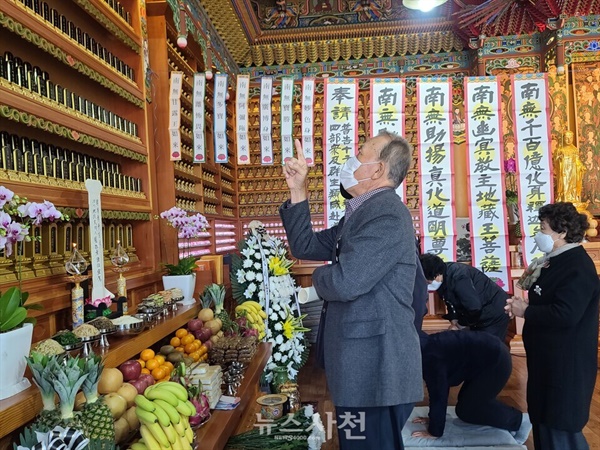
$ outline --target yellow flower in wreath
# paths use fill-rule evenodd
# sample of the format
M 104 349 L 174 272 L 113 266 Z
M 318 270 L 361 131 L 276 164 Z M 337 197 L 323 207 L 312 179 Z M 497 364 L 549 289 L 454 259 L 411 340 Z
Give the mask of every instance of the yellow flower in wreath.
M 289 269 L 286 263 L 288 262 L 279 257 L 275 256 L 269 259 L 269 268 L 272 274 L 276 276 L 280 276 L 285 275 L 289 273 Z

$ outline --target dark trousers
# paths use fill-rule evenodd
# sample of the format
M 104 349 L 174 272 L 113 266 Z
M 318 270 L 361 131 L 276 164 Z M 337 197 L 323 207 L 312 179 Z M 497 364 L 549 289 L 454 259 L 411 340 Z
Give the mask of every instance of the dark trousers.
M 414 404 L 398 404 L 400 405 L 377 407 L 336 407 L 336 415 L 339 446 L 340 450 L 404 450 L 401 431 L 413 409 Z
M 465 422 L 481 425 L 486 425 L 510 431 L 518 431 L 522 421 L 522 412 L 495 399 L 505 385 L 511 373 L 512 365 L 509 350 L 503 347 L 494 365 L 489 365 L 475 376 L 465 381 L 459 392 L 456 407 L 456 415 Z
M 482 331 L 497 336 L 503 342 L 505 342 L 507 330 L 510 320 L 509 316 L 505 314 L 496 322 L 481 328 L 474 328 L 476 327 L 470 328 L 474 331 Z
M 534 448 L 537 450 L 589 450 L 589 446 L 582 432 L 572 432 L 555 429 L 543 424 L 532 424 L 532 429 L 534 441 Z

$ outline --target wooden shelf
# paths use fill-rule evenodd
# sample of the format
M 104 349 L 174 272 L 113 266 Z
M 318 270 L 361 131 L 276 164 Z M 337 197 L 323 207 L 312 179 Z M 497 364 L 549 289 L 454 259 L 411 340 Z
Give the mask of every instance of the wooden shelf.
M 120 337 L 109 336 L 110 348 L 104 361 L 105 367 L 115 367 L 127 360 L 134 357 L 147 347 L 173 332 L 185 324 L 198 313 L 201 307 L 198 303 L 190 306 L 179 306 L 178 311 L 174 315 L 160 321 L 150 329 L 136 336 Z M 2 426 L 0 430 L 0 437 L 4 437 L 21 426 L 33 420 L 42 409 L 41 396 L 37 387 L 33 384 L 30 388 L 12 397 L 0 401 L 0 422 Z
M 212 188 L 216 190 L 217 189 L 219 189 L 219 185 L 215 182 L 209 181 L 203 178 L 202 181 L 203 186 L 206 187 Z
M 193 77 L 195 72 L 189 65 L 172 47 L 168 42 L 167 45 L 167 49 L 169 58 L 173 61 L 176 66 L 189 77 Z
M 78 141 L 78 134 L 82 133 L 98 139 L 103 142 L 116 145 L 143 155 L 147 155 L 147 149 L 138 138 L 127 135 L 73 110 L 62 106 L 58 103 L 40 96 L 32 92 L 23 90 L 19 85 L 8 86 L 4 80 L 0 80 L 0 96 L 2 104 L 6 105 L 19 111 L 64 127 L 70 131 L 71 137 L 74 141 Z
M 235 191 L 234 189 L 229 187 L 225 185 L 221 185 L 220 187 L 222 191 L 226 192 L 227 193 L 235 195 Z
M 196 183 L 200 183 L 203 181 L 202 177 L 182 171 L 175 167 L 174 169 L 174 173 L 175 177 L 182 178 Z
M 204 198 L 200 194 L 187 192 L 176 189 L 175 192 L 176 197 L 184 198 L 194 200 L 200 201 Z
M 86 0 L 92 5 L 113 25 L 119 28 L 130 39 L 139 47 L 136 53 L 140 53 L 142 44 L 141 39 L 135 32 L 132 26 L 128 23 L 118 14 L 103 0 Z M 104 21 L 97 20 L 92 14 L 90 14 L 99 24 L 112 33 L 111 27 L 107 25 Z M 131 47 L 128 43 L 116 34 L 115 37 L 120 40 L 126 45 Z
M 245 411 L 255 399 L 258 391 L 259 381 L 268 360 L 271 354 L 271 344 L 262 342 L 258 346 L 257 351 L 244 375 L 242 383 L 238 390 L 237 395 L 240 399 L 239 405 L 233 410 L 228 411 L 218 410 L 213 411 L 210 420 L 198 430 L 196 434 L 198 445 L 198 450 L 220 450 L 224 448 L 229 438 L 234 432 L 240 422 Z
M 53 203 L 57 206 L 72 207 L 76 205 L 83 208 L 89 208 L 88 201 L 88 194 L 83 183 L 73 182 L 78 185 L 81 185 L 81 189 L 76 189 L 68 187 L 62 187 L 48 184 L 44 186 L 43 184 L 25 182 L 12 178 L 17 178 L 23 174 L 12 171 L 5 171 L 0 169 L 0 174 L 5 181 L 2 182 L 3 185 L 14 192 L 18 192 L 20 196 L 26 197 L 31 200 L 47 200 Z M 112 210 L 136 212 L 146 212 L 150 213 L 152 211 L 149 199 L 145 198 L 137 198 L 126 195 L 127 191 L 122 191 L 123 195 L 108 193 L 102 192 L 102 208 L 106 210 Z M 58 182 L 71 183 L 71 182 L 58 179 L 52 179 Z M 39 179 L 51 179 L 43 176 Z
M 8 0 L 0 3 L 1 5 L 0 10 L 28 29 L 31 30 L 50 43 L 64 51 L 68 55 L 67 62 L 73 66 L 79 62 L 111 81 L 141 101 L 145 100 L 141 90 L 136 83 L 128 78 L 75 41 L 57 29 L 49 23 L 19 2 L 14 0 Z M 138 78 L 144 79 L 138 75 Z

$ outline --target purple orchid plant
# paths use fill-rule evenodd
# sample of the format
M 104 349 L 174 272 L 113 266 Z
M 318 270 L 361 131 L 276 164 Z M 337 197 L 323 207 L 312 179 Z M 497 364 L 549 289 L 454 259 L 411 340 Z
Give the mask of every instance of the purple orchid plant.
M 22 198 L 14 194 L 14 192 L 3 186 L 0 186 L 0 250 L 4 250 L 6 257 L 11 256 L 14 245 L 23 242 L 28 242 L 33 239 L 29 234 L 30 226 L 36 226 L 45 221 L 54 222 L 65 219 L 62 213 L 56 209 L 53 203 L 46 201 L 40 203 L 32 202 L 28 202 L 26 198 Z

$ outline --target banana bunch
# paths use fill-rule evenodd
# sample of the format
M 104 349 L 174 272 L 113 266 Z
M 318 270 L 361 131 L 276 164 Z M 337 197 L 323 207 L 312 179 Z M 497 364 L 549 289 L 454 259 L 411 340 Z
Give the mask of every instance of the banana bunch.
M 265 327 L 264 320 L 268 317 L 260 304 L 254 301 L 245 301 L 245 302 L 235 307 L 236 317 L 246 317 L 249 326 L 252 328 L 257 330 L 259 334 L 259 340 L 262 340 L 265 336 Z
M 136 413 L 141 425 L 140 430 L 142 439 L 130 446 L 130 450 L 191 450 L 194 434 L 189 423 L 189 416 L 196 415 L 196 408 L 188 399 L 187 390 L 181 384 L 166 381 L 148 387 L 144 394 L 135 396 Z

